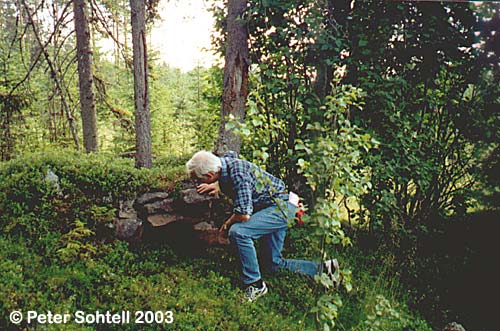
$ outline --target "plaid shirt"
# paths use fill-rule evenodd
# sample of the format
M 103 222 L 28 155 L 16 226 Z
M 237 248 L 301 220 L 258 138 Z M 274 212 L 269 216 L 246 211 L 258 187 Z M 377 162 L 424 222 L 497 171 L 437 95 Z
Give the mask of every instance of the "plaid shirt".
M 288 196 L 284 182 L 261 169 L 256 165 L 250 162 L 243 160 L 237 158 L 237 154 L 232 151 L 228 151 L 220 158 L 222 167 L 219 181 L 219 185 L 222 192 L 233 200 L 233 212 L 245 215 L 252 215 L 252 212 L 265 208 L 275 203 L 273 200 L 277 198 L 287 200 Z

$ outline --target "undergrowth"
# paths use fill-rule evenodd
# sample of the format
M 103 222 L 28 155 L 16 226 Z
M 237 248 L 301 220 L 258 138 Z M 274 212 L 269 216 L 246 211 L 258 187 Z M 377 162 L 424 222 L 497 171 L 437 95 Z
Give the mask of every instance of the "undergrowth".
M 160 159 L 153 170 L 136 170 L 131 160 L 115 159 L 109 155 L 84 155 L 72 152 L 50 152 L 33 154 L 0 165 L 0 329 L 36 330 L 42 326 L 22 324 L 17 327 L 9 322 L 9 315 L 13 310 L 62 313 L 105 311 L 169 310 L 173 312 L 174 322 L 170 325 L 161 325 L 157 329 L 186 330 L 316 330 L 318 325 L 310 311 L 323 290 L 311 280 L 286 271 L 264 276 L 270 290 L 268 294 L 253 304 L 243 302 L 239 283 L 238 262 L 233 251 L 223 248 L 210 248 L 195 257 L 188 254 L 179 254 L 166 243 L 143 243 L 134 245 L 111 239 L 106 226 L 112 219 L 120 199 L 130 198 L 142 192 L 173 187 L 175 180 L 182 177 L 184 159 Z M 407 297 L 394 276 L 389 272 L 383 259 L 373 256 L 365 256 L 356 246 L 337 252 L 333 246 L 328 251 L 352 270 L 353 291 L 349 294 L 341 292 L 343 303 L 337 322 L 337 330 L 430 330 L 426 323 L 407 307 Z M 307 226 L 291 228 L 285 246 L 284 256 L 292 258 L 313 258 L 316 244 L 309 234 L 311 230 Z M 69 324 L 46 325 L 41 329 L 74 330 L 95 330 L 97 326 Z M 122 325 L 106 325 L 106 330 L 139 330 L 136 324 Z M 57 184 L 47 179 L 48 169 L 59 178 Z

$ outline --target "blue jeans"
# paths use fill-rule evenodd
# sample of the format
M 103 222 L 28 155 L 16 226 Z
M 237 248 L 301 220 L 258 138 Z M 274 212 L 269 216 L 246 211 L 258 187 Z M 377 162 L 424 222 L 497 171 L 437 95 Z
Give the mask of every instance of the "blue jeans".
M 262 237 L 263 241 L 263 251 L 265 258 L 264 262 L 270 266 L 271 271 L 275 271 L 280 268 L 286 269 L 313 277 L 319 272 L 320 264 L 315 262 L 302 260 L 287 259 L 283 259 L 281 253 L 286 234 L 288 227 L 288 220 L 294 220 L 296 207 L 289 202 L 284 202 L 281 207 L 286 210 L 282 211 L 278 206 L 274 204 L 253 214 L 247 222 L 236 223 L 232 225 L 229 231 L 229 238 L 231 242 L 236 245 L 242 268 L 242 280 L 244 284 L 250 284 L 262 278 L 261 277 L 254 241 Z

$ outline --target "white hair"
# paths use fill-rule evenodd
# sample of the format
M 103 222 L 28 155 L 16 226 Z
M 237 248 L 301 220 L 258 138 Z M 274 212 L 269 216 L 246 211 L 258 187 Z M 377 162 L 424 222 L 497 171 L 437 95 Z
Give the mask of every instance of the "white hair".
M 219 158 L 212 153 L 207 151 L 202 150 L 194 154 L 192 158 L 186 163 L 187 170 L 190 175 L 196 175 L 197 178 L 201 178 L 210 172 L 217 173 L 221 168 L 221 162 Z

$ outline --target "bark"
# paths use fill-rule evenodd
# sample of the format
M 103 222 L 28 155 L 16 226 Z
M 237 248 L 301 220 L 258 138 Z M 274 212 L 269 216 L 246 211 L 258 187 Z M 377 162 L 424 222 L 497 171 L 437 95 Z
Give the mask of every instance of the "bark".
M 87 152 L 96 152 L 98 149 L 98 143 L 96 110 L 95 99 L 93 88 L 92 53 L 92 49 L 90 43 L 90 36 L 89 21 L 87 15 L 86 3 L 85 0 L 73 0 L 75 28 L 77 44 L 80 102 L 82 122 L 84 147 Z
M 149 101 L 148 79 L 147 56 L 145 22 L 145 0 L 130 0 L 131 12 L 132 34 L 134 71 L 134 85 L 135 107 L 136 143 L 136 167 L 140 167 L 151 168 L 152 164 L 151 147 L 151 131 Z
M 228 5 L 227 28 L 227 46 L 225 56 L 224 83 L 221 110 L 221 123 L 219 129 L 219 134 L 215 148 L 215 153 L 220 154 L 227 150 L 240 151 L 241 143 L 241 138 L 231 130 L 226 130 L 226 124 L 231 113 L 238 121 L 243 121 L 245 114 L 245 106 L 248 93 L 248 72 L 249 64 L 248 31 L 245 23 L 241 20 L 247 4 L 247 0 L 229 0 Z
M 10 106 L 10 100 L 15 98 L 10 96 L 5 96 L 0 93 L 0 127 L 2 132 L 2 136 L 0 138 L 0 151 L 1 155 L 0 160 L 5 161 L 10 160 L 12 155 L 14 144 L 11 133 L 12 118 L 12 114 L 13 110 Z

